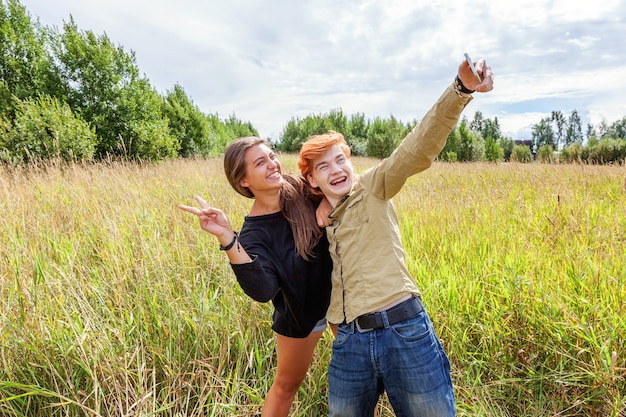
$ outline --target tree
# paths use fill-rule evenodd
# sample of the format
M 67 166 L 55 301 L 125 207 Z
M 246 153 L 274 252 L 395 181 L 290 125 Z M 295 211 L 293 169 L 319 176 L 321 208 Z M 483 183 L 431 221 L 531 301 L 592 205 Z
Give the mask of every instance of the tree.
M 63 33 L 53 36 L 54 65 L 56 73 L 62 82 L 58 92 L 77 113 L 94 127 L 99 137 L 97 156 L 101 158 L 111 155 L 123 156 L 135 159 L 158 159 L 176 155 L 177 141 L 169 133 L 167 124 L 162 119 L 161 107 L 162 99 L 144 76 L 140 76 L 135 61 L 134 53 L 127 54 L 122 47 L 115 47 L 106 35 L 97 36 L 92 31 L 80 32 L 72 19 L 64 25 Z M 153 140 L 159 143 L 153 144 L 146 143 Z
M 339 109 L 331 109 L 329 113 L 324 117 L 327 119 L 330 129 L 328 130 L 333 130 L 341 133 L 345 135 L 348 131 L 348 120 L 347 116 L 343 113 L 342 109 L 338 108 Z
M 44 43 L 44 37 L 39 28 L 38 23 L 33 23 L 25 8 L 16 0 L 8 0 L 5 6 L 4 0 L 0 4 L 0 114 L 7 114 L 12 120 L 14 108 L 19 101 L 46 93 L 46 87 L 50 82 L 49 62 Z
M 469 124 L 469 129 L 478 132 L 480 132 L 483 138 L 486 138 L 490 136 L 497 141 L 502 137 L 501 131 L 497 117 L 492 120 L 488 118 L 484 118 L 482 112 L 476 110 L 473 120 Z
M 469 125 L 469 129 L 476 131 L 482 132 L 482 131 L 484 127 L 485 120 L 481 111 L 476 111 L 473 119 L 470 123 Z
M 607 130 L 606 136 L 610 138 L 621 139 L 626 139 L 626 117 L 622 118 L 622 119 L 612 123 Z
M 300 131 L 299 122 L 295 117 L 292 117 L 283 128 L 283 130 L 279 136 L 279 140 L 277 145 L 277 149 L 286 152 L 296 152 L 295 143 L 302 143 L 301 139 L 301 135 Z
M 391 116 L 389 120 L 384 120 L 380 118 L 376 118 L 370 126 L 367 136 L 367 155 L 371 157 L 382 158 L 388 157 L 398 145 L 408 132 L 408 128 L 402 125 L 395 117 Z
M 363 156 L 367 154 L 367 132 L 369 128 L 369 123 L 366 119 L 364 113 L 358 113 L 351 115 L 348 121 L 345 138 L 351 149 L 352 154 L 358 156 Z
M 448 135 L 445 145 L 440 153 L 440 157 L 445 161 L 454 162 L 458 161 L 458 154 L 460 139 L 459 129 L 455 127 Z
M 595 131 L 597 139 L 603 139 L 607 137 L 607 133 L 609 129 L 609 127 L 605 119 L 603 119 L 597 127 L 596 125 Z
M 179 155 L 185 157 L 196 155 L 206 156 L 210 153 L 211 145 L 209 142 L 209 124 L 207 118 L 191 100 L 180 85 L 176 84 L 173 89 L 168 91 L 163 99 L 162 111 L 163 115 L 167 120 L 170 131 L 177 140 Z
M 465 162 L 478 161 L 483 159 L 485 150 L 484 147 L 484 141 L 480 133 L 468 129 L 467 121 L 464 117 L 457 128 L 459 141 L 456 152 L 458 161 Z
M 566 123 L 565 117 L 561 111 L 552 111 L 551 115 L 551 119 L 554 123 L 556 127 L 556 131 L 554 147 L 558 149 L 559 145 L 563 142 L 564 134 L 564 130 Z
M 228 138 L 232 140 L 233 139 L 241 137 L 254 136 L 259 136 L 258 132 L 253 126 L 250 122 L 244 122 L 238 119 L 235 114 L 231 114 L 224 122 L 225 127 Z
M 505 161 L 509 161 L 514 147 L 514 143 L 513 139 L 505 137 L 501 137 L 498 141 L 499 145 L 503 151 L 503 157 Z
M 595 131 L 594 126 L 590 123 L 587 124 L 586 136 L 587 140 L 592 136 L 595 136 Z
M 311 135 L 324 133 L 330 130 L 334 130 L 343 134 L 354 155 L 359 155 L 363 156 L 367 154 L 367 143 L 369 124 L 363 113 L 359 113 L 349 116 L 345 115 L 341 109 L 334 109 L 326 114 L 310 114 L 303 119 L 291 118 L 284 127 L 279 139 L 277 149 L 288 152 L 298 152 L 303 142 Z
M 582 143 L 583 139 L 582 129 L 580 116 L 576 110 L 573 110 L 568 120 L 567 125 L 565 136 L 565 147 L 566 147 L 574 143 Z
M 501 129 L 497 117 L 492 120 L 490 119 L 485 119 L 481 133 L 483 138 L 492 137 L 496 141 L 502 137 Z
M 485 140 L 485 157 L 488 161 L 495 162 L 502 160 L 504 154 L 502 149 L 495 140 L 492 136 L 488 136 Z
M 161 116 L 162 98 L 150 84 L 145 77 L 131 79 L 119 92 L 118 100 L 113 107 L 111 123 L 118 135 L 117 145 L 124 145 L 123 152 L 112 153 L 133 159 L 160 160 L 177 156 L 177 141 L 170 133 L 167 121 Z M 100 158 L 106 154 L 99 154 Z
M 28 99 L 18 104 L 15 121 L 9 135 L 9 140 L 7 146 L 12 162 L 26 162 L 55 159 L 60 159 L 68 162 L 85 161 L 93 159 L 96 145 L 96 134 L 88 124 L 73 113 L 69 106 L 55 98 L 46 96 L 38 98 Z
M 544 145 L 551 145 L 554 149 L 556 146 L 555 139 L 555 135 L 551 125 L 551 118 L 543 118 L 540 122 L 532 127 L 532 135 L 533 141 L 537 146 L 539 148 Z

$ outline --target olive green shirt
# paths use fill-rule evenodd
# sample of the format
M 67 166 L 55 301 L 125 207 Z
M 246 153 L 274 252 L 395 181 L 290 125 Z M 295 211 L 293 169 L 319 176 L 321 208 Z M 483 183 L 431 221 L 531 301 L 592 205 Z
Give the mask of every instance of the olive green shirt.
M 421 295 L 414 279 L 408 272 L 396 214 L 390 199 L 398 193 L 409 177 L 428 168 L 444 146 L 448 135 L 456 125 L 462 111 L 471 100 L 471 96 L 463 98 L 456 94 L 451 85 L 420 122 L 404 139 L 391 155 L 363 173 L 354 184 L 350 193 L 340 200 L 329 216 L 333 224 L 327 227 L 327 234 L 330 245 L 329 249 L 333 260 L 332 291 L 327 320 L 332 323 L 350 322 L 360 315 L 379 310 L 383 307 L 408 294 Z

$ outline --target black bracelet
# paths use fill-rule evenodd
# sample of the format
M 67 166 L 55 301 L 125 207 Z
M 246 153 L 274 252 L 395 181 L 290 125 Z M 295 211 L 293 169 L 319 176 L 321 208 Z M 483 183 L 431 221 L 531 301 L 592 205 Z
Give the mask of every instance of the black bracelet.
M 475 90 L 471 90 L 466 88 L 463 84 L 458 75 L 457 75 L 454 82 L 454 87 L 455 91 L 459 96 L 464 97 L 463 94 L 471 94 L 475 92 Z
M 224 246 L 220 245 L 219 248 L 220 250 L 227 251 L 231 249 L 234 245 L 238 238 L 238 234 L 235 230 L 234 235 L 232 240 L 228 245 Z

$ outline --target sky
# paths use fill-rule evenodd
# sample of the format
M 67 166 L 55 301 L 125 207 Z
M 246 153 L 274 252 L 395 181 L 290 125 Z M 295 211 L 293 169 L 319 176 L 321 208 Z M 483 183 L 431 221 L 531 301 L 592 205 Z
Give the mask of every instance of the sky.
M 368 119 L 393 117 L 405 123 L 421 119 L 454 77 L 466 51 L 474 61 L 484 59 L 494 72 L 494 91 L 476 94 L 462 115 L 471 121 L 478 110 L 487 118 L 497 118 L 503 134 L 516 140 L 530 139 L 532 126 L 556 110 L 568 117 L 577 110 L 585 133 L 587 124 L 611 123 L 626 117 L 626 21 L 626 0 L 575 2 L 568 0 L 489 1 L 343 0 L 294 1 L 290 0 L 177 0 L 21 0 L 31 17 L 44 25 L 59 28 L 72 17 L 80 30 L 105 35 L 128 53 L 134 52 L 138 68 L 161 95 L 179 84 L 202 112 L 252 123 L 262 137 L 277 141 L 288 120 L 340 110 L 348 116 L 361 112 Z

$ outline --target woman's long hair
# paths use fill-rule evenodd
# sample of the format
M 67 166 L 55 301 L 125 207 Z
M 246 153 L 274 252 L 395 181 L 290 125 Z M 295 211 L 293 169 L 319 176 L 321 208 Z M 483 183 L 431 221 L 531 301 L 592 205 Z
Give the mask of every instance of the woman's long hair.
M 315 212 L 322 198 L 321 192 L 311 187 L 309 183 L 300 176 L 288 174 L 283 174 L 284 180 L 280 195 L 281 214 L 290 222 L 296 249 L 300 256 L 306 260 L 310 260 L 313 256 L 313 250 L 325 232 L 317 224 Z M 244 187 L 240 184 L 246 173 L 245 152 L 252 147 L 263 144 L 272 147 L 266 140 L 256 137 L 242 137 L 230 143 L 225 152 L 224 159 L 224 166 L 225 174 L 232 188 L 240 194 L 249 198 L 255 197 L 248 187 Z

